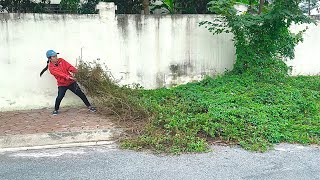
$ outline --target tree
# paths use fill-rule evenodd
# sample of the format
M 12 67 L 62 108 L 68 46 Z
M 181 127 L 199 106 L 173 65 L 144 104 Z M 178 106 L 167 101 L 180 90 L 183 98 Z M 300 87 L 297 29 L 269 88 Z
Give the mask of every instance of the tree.
M 115 3 L 117 6 L 117 14 L 141 14 L 141 10 L 143 9 L 142 4 L 142 0 L 108 0 L 108 2 L 115 2 Z
M 288 75 L 289 69 L 284 62 L 285 60 L 294 58 L 294 49 L 297 44 L 302 41 L 302 33 L 306 30 L 303 30 L 296 34 L 290 32 L 289 27 L 294 23 L 298 24 L 315 22 L 311 18 L 303 14 L 298 5 L 300 3 L 296 0 L 274 0 L 272 4 L 269 4 L 266 11 L 259 14 L 248 13 L 240 15 L 236 15 L 236 11 L 234 8 L 235 1 L 231 0 L 214 0 L 210 2 L 210 11 L 224 16 L 218 17 L 215 22 L 205 21 L 199 24 L 204 25 L 214 34 L 227 33 L 231 32 L 234 36 L 233 40 L 236 48 L 236 62 L 232 72 L 236 74 L 242 74 L 247 73 L 252 74 L 256 77 L 264 79 L 267 78 L 271 79 L 283 77 Z
M 208 10 L 207 5 L 210 0 L 162 0 L 162 2 L 159 6 L 159 4 L 153 6 L 152 10 L 160 9 L 162 8 L 166 9 L 168 13 L 173 14 L 203 14 L 210 13 Z M 155 3 L 156 1 L 157 0 L 153 0 L 152 3 Z
M 182 14 L 209 14 L 212 12 L 208 11 L 208 8 L 207 4 L 211 1 L 209 0 L 179 0 L 178 3 L 178 7 L 180 10 Z
M 169 14 L 210 14 L 213 12 L 208 11 L 208 4 L 211 0 L 161 0 L 162 4 L 160 5 L 155 5 L 153 9 L 158 9 L 163 8 L 167 10 Z M 234 0 L 234 3 L 243 4 L 248 5 L 248 11 L 252 12 L 261 13 L 266 0 Z M 161 1 L 159 0 L 153 0 L 152 3 L 154 3 L 157 1 Z
M 116 13 L 119 14 L 140 14 L 142 9 L 142 0 L 100 0 L 85 0 L 81 5 L 79 10 L 79 13 L 84 14 L 90 14 L 97 13 L 97 11 L 95 9 L 96 5 L 100 2 L 114 2 L 116 6 L 117 4 L 117 9 Z
M 45 12 L 45 5 L 50 3 L 50 1 L 48 0 L 42 0 L 38 3 L 33 2 L 35 1 L 29 0 L 0 0 L 0 4 L 2 7 L 2 8 L 11 13 L 41 13 Z
M 96 6 L 100 1 L 101 0 L 87 0 L 81 4 L 79 11 L 82 14 L 93 14 L 97 12 L 95 8 Z
M 150 1 L 148 0 L 143 0 L 142 5 L 143 3 L 144 14 L 150 14 L 150 8 L 149 10 Z
M 62 10 L 69 13 L 78 13 L 78 9 L 80 8 L 80 0 L 61 0 L 60 4 L 61 10 Z
M 259 6 L 259 10 L 258 14 L 260 14 L 262 11 L 262 9 L 264 5 L 265 0 L 260 0 Z
M 38 3 L 36 3 L 34 9 L 33 8 L 33 13 L 44 13 L 46 12 L 45 7 L 45 6 L 50 4 L 50 0 L 42 0 Z
M 310 15 L 311 14 L 310 9 L 311 11 L 311 5 L 310 0 L 308 0 L 308 14 Z
M 310 10 L 315 8 L 319 7 L 320 2 L 317 0 L 302 0 L 300 4 L 299 2 L 299 7 L 301 8 L 304 13 L 308 13 L 310 16 Z

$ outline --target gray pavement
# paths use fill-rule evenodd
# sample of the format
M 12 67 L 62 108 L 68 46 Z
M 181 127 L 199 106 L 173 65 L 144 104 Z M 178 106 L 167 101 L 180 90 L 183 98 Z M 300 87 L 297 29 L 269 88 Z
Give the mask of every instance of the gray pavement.
M 134 179 L 138 180 L 149 179 L 191 180 L 226 179 L 267 180 L 320 180 L 320 150 L 319 146 L 309 146 L 282 144 L 275 146 L 274 150 L 264 153 L 249 152 L 238 147 L 212 146 L 213 151 L 209 153 L 197 154 L 186 154 L 178 156 L 156 155 L 146 152 L 137 152 L 118 149 L 114 144 L 102 146 L 35 150 L 8 152 L 4 152 L 0 153 L 0 180 L 22 180 L 49 179 L 60 180 L 73 179 L 79 180 L 90 179 Z

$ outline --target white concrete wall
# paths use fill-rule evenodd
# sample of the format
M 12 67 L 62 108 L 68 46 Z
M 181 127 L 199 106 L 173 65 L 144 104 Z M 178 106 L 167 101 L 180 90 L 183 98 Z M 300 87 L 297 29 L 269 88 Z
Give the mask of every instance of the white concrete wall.
M 230 35 L 213 36 L 203 27 L 198 27 L 198 23 L 204 20 L 213 20 L 213 15 L 164 15 L 160 16 L 128 15 L 116 15 L 106 12 L 103 16 L 95 15 L 67 15 L 45 14 L 0 14 L 0 111 L 49 107 L 53 107 L 57 91 L 56 81 L 49 73 L 45 73 L 42 78 L 38 77 L 40 72 L 46 64 L 45 52 L 50 48 L 60 52 L 60 57 L 64 58 L 74 65 L 81 56 L 84 61 L 93 61 L 99 59 L 98 63 L 105 63 L 117 79 L 122 79 L 121 84 L 139 83 L 147 89 L 165 86 L 169 87 L 173 84 L 179 84 L 200 79 L 206 74 L 211 75 L 222 73 L 227 69 L 231 69 L 235 59 L 235 51 Z M 310 75 L 319 74 L 320 70 L 320 26 L 309 25 L 309 29 L 304 36 L 305 41 L 296 48 L 296 59 L 287 63 L 293 66 L 293 75 Z M 72 105 L 82 105 L 81 100 L 69 92 L 63 101 L 61 106 Z M 304 26 L 293 26 L 291 30 L 296 31 Z
M 295 33 L 308 27 L 308 29 L 303 36 L 304 40 L 302 43 L 298 44 L 298 45 L 295 50 L 295 59 L 287 62 L 287 64 L 293 67 L 292 75 L 319 75 L 320 73 L 320 27 L 318 24 L 317 26 L 313 24 L 309 24 L 307 25 L 296 25 L 292 26 L 292 32 L 296 32 Z M 318 21 L 319 25 L 320 21 Z
M 57 93 L 56 80 L 47 72 L 40 79 L 39 74 L 46 64 L 45 52 L 50 48 L 60 52 L 60 57 L 64 58 L 74 65 L 81 55 L 82 49 L 82 60 L 89 61 L 100 59 L 99 63 L 105 63 L 117 79 L 122 79 L 121 84 L 139 83 L 146 88 L 153 88 L 200 79 L 204 74 L 212 74 L 223 73 L 225 69 L 231 69 L 235 58 L 235 52 L 230 35 L 221 35 L 213 37 L 205 28 L 197 26 L 199 22 L 205 20 L 212 20 L 212 15 L 183 15 L 169 16 L 119 15 L 115 17 L 109 14 L 102 17 L 98 15 L 65 15 L 43 14 L 0 14 L 0 111 L 22 109 L 27 109 L 47 107 L 52 107 Z M 68 93 L 63 101 L 62 106 L 74 104 L 82 105 L 80 99 Z M 170 70 L 178 68 L 179 77 Z

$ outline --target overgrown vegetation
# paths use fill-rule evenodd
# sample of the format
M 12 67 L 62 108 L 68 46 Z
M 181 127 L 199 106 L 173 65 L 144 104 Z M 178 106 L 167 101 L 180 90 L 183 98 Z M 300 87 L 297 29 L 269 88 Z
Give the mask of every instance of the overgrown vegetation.
M 162 89 L 142 92 L 143 101 L 148 110 L 157 114 L 152 127 L 146 131 L 146 134 L 138 139 L 133 147 L 141 148 L 146 146 L 155 150 L 175 152 L 188 151 L 202 151 L 206 149 L 207 140 L 220 141 L 233 144 L 238 144 L 246 149 L 264 151 L 268 149 L 273 143 L 285 142 L 296 143 L 319 143 L 320 130 L 319 97 L 320 77 L 307 77 L 287 78 L 285 83 L 256 82 L 254 76 L 232 75 L 228 75 L 216 79 L 208 78 L 198 83 L 192 83 L 180 86 L 170 90 Z
M 100 64 L 94 63 L 86 63 L 81 60 L 77 67 L 79 72 L 76 75 L 76 77 L 80 83 L 85 89 L 88 95 L 93 98 L 94 102 L 99 108 L 100 113 L 107 116 L 114 115 L 117 120 L 117 125 L 118 125 L 125 129 L 127 128 L 127 132 L 132 133 L 136 135 L 141 135 L 140 131 L 149 120 L 148 115 L 144 107 L 140 106 L 139 102 L 132 99 L 133 97 L 137 97 L 140 87 L 136 85 L 132 87 L 125 86 L 121 87 L 116 83 L 115 79 L 106 72 Z
M 210 3 L 212 12 L 224 15 L 215 22 L 204 22 L 208 29 L 215 34 L 226 32 L 233 32 L 237 57 L 234 69 L 223 76 L 213 79 L 209 77 L 200 82 L 183 85 L 171 89 L 143 90 L 116 86 L 104 72 L 99 65 L 80 64 L 80 73 L 78 78 L 91 96 L 95 98 L 99 109 L 110 111 L 118 115 L 121 124 L 132 130 L 131 136 L 122 141 L 122 147 L 137 149 L 147 148 L 155 151 L 175 153 L 186 152 L 205 152 L 210 142 L 220 142 L 239 145 L 248 150 L 266 151 L 275 143 L 283 142 L 309 144 L 319 144 L 320 140 L 320 103 L 320 77 L 292 77 L 288 76 L 289 70 L 284 61 L 294 58 L 294 49 L 297 44 L 302 41 L 302 31 L 297 34 L 292 34 L 289 30 L 291 23 L 308 23 L 312 22 L 308 17 L 303 15 L 296 0 L 275 0 L 272 5 L 268 5 L 261 14 L 249 14 L 237 15 L 233 7 L 235 0 L 217 0 Z
M 312 77 L 287 77 L 284 82 L 278 82 L 256 81 L 256 77 L 244 75 L 226 75 L 213 79 L 209 77 L 200 82 L 183 85 L 171 89 L 143 90 L 116 86 L 103 72 L 100 66 L 91 66 L 87 65 L 81 65 L 79 76 L 80 82 L 94 100 L 102 114 L 116 114 L 120 126 L 127 128 L 130 137 L 122 141 L 122 147 L 137 149 L 149 148 L 155 151 L 176 153 L 185 152 L 202 152 L 207 150 L 208 143 L 218 142 L 241 145 L 244 149 L 259 151 L 266 151 L 275 143 L 283 142 L 309 144 L 319 144 L 320 130 L 320 77 L 316 76 Z

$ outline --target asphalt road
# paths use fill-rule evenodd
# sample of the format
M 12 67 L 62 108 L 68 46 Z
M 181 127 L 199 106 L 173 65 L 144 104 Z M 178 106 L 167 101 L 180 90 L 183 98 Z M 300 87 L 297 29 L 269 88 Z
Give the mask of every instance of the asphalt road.
M 258 153 L 246 151 L 240 148 L 235 147 L 213 146 L 213 151 L 208 153 L 198 154 L 186 154 L 178 156 L 155 155 L 145 152 L 137 152 L 124 150 L 120 150 L 110 145 L 106 146 L 73 148 L 22 151 L 1 153 L 0 156 L 0 179 L 3 180 L 48 180 L 76 180 L 99 179 L 103 180 L 110 179 L 129 179 L 142 180 L 146 179 L 151 180 L 160 179 L 173 180 L 177 179 L 186 180 L 201 180 L 216 179 L 220 180 L 233 179 L 260 180 L 270 179 L 275 180 L 320 180 L 320 147 L 316 146 L 306 146 L 282 144 L 277 146 L 274 150 L 264 153 Z

